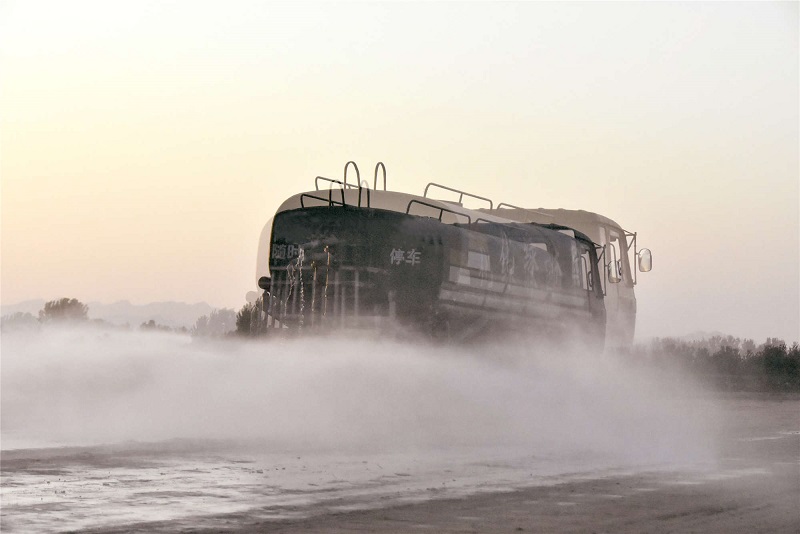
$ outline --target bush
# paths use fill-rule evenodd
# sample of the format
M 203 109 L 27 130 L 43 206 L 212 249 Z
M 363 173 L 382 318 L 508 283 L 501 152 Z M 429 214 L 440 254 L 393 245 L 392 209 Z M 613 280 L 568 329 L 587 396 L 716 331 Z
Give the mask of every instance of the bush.
M 155 322 L 152 318 L 150 321 L 144 322 L 140 325 L 139 329 L 145 331 L 154 331 L 171 332 L 174 330 L 168 326 L 159 324 Z

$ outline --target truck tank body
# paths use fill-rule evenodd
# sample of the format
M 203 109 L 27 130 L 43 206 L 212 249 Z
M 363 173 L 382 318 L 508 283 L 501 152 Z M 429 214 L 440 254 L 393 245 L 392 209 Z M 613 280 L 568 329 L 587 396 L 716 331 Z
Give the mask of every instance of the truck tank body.
M 563 226 L 520 223 L 508 219 L 488 216 L 448 203 L 396 192 L 371 191 L 368 201 L 360 190 L 304 193 L 286 200 L 273 219 L 269 245 L 269 281 L 262 301 L 269 331 L 328 331 L 354 328 L 381 331 L 400 331 L 424 338 L 463 340 L 523 332 L 554 340 L 580 338 L 594 348 L 602 348 L 605 330 L 605 310 L 596 247 L 587 236 Z

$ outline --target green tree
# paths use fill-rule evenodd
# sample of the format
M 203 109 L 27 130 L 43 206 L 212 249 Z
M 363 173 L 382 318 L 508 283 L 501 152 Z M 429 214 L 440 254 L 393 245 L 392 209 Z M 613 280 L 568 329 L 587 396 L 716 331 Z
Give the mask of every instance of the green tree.
M 246 336 L 256 336 L 260 334 L 264 331 L 265 325 L 262 309 L 262 301 L 260 298 L 254 303 L 246 303 L 239 311 L 236 315 L 236 331 L 237 335 Z
M 38 312 L 39 321 L 43 323 L 58 321 L 86 321 L 88 318 L 88 306 L 74 298 L 71 299 L 66 297 L 59 300 L 55 300 L 45 303 L 44 308 Z
M 209 314 L 198 318 L 190 333 L 194 336 L 220 337 L 226 335 L 236 329 L 236 313 L 231 309 L 224 308 L 214 310 Z

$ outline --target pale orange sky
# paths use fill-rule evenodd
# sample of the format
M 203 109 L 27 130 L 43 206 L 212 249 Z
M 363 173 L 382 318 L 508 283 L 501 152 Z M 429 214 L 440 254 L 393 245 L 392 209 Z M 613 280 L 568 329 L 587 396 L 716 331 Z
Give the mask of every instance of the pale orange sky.
M 428 181 L 448 183 L 497 200 L 530 206 L 580 208 L 604 213 L 640 235 L 640 243 L 653 249 L 656 267 L 638 285 L 640 335 L 680 335 L 696 330 L 718 330 L 738 336 L 800 338 L 800 256 L 798 3 L 448 3 L 66 2 L 8 1 L 0 3 L 2 59 L 0 158 L 2 209 L 2 303 L 67 296 L 87 301 L 206 301 L 215 306 L 240 307 L 253 283 L 257 239 L 264 223 L 286 196 L 312 187 L 316 174 L 338 177 L 345 162 L 354 158 L 368 175 L 378 159 L 387 163 L 390 188 L 420 193 Z

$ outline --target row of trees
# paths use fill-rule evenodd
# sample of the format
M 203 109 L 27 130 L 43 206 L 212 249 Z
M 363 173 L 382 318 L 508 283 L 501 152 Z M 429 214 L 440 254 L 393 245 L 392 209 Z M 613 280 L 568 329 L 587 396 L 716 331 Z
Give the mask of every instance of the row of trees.
M 92 324 L 98 326 L 112 328 L 119 328 L 100 319 L 90 320 L 88 315 L 89 307 L 77 299 L 65 297 L 45 303 L 43 308 L 38 312 L 38 317 L 30 313 L 19 312 L 0 318 L 0 327 L 3 331 L 36 329 L 45 324 Z M 139 329 L 145 331 L 188 333 L 194 336 L 205 337 L 219 337 L 237 334 L 239 320 L 237 314 L 231 309 L 218 309 L 197 319 L 192 328 L 180 327 L 175 328 L 157 323 L 154 319 L 141 323 Z M 249 334 L 249 329 L 245 331 Z
M 192 330 L 192 335 L 203 336 L 231 336 L 254 337 L 264 333 L 266 325 L 265 317 L 260 299 L 254 303 L 246 303 L 237 313 L 230 309 L 220 309 L 212 311 L 209 316 L 200 317 Z
M 634 346 L 630 352 L 634 364 L 676 369 L 696 377 L 707 384 L 718 389 L 733 391 L 784 391 L 800 392 L 800 347 L 797 342 L 789 346 L 781 339 L 769 338 L 759 346 L 751 339 L 728 336 L 713 336 L 702 340 L 688 341 L 675 338 L 655 338 L 648 342 Z M 235 316 L 236 336 L 256 336 L 264 333 L 265 323 L 260 299 L 254 303 L 245 304 Z
M 676 368 L 720 389 L 731 391 L 787 391 L 800 392 L 800 346 L 797 342 L 789 346 L 782 340 L 769 337 L 763 344 L 757 345 L 753 340 L 737 338 L 730 336 L 715 336 L 701 341 L 688 341 L 672 338 L 656 338 L 646 344 L 636 345 L 631 352 L 634 361 L 642 365 L 650 365 L 665 368 Z
M 89 309 L 87 305 L 74 298 L 64 298 L 47 302 L 44 306 L 38 313 L 38 318 L 29 313 L 19 312 L 5 316 L 0 319 L 0 327 L 3 330 L 20 329 L 30 329 L 46 323 L 77 323 L 89 321 L 88 314 Z
M 697 341 L 689 341 L 673 338 L 656 338 L 647 343 L 634 346 L 630 352 L 632 364 L 678 369 L 724 390 L 743 391 L 800 391 L 800 346 L 796 343 L 790 346 L 780 339 L 769 338 L 759 346 L 753 340 L 726 336 L 716 336 Z M 196 337 L 256 336 L 263 333 L 265 324 L 262 306 L 258 302 L 245 304 L 237 313 L 230 309 L 217 309 L 197 319 L 191 329 L 184 327 L 174 328 L 156 323 L 152 319 L 141 324 L 139 328 L 146 331 L 154 331 L 188 333 Z M 42 324 L 67 323 L 91 323 L 97 326 L 119 328 L 99 319 L 89 320 L 87 305 L 74 298 L 60 298 L 46 303 L 38 313 L 38 318 L 29 313 L 18 313 L 3 317 L 0 323 L 2 330 L 39 328 Z

